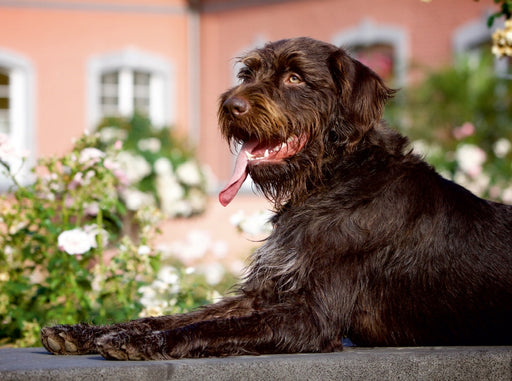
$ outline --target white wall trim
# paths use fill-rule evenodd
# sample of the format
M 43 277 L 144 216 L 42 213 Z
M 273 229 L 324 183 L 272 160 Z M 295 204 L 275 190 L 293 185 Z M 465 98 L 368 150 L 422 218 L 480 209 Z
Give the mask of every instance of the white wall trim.
M 393 45 L 395 52 L 395 60 L 394 73 L 396 80 L 396 85 L 400 87 L 405 85 L 406 81 L 407 67 L 409 56 L 409 42 L 408 35 L 405 29 L 395 25 L 379 24 L 375 23 L 370 19 L 365 18 L 357 26 L 342 30 L 332 37 L 331 42 L 337 46 L 345 48 L 350 52 L 350 47 L 357 45 L 370 45 L 378 43 L 383 43 Z
M 11 105 L 10 110 L 10 117 L 11 121 L 10 132 L 11 143 L 19 150 L 26 150 L 30 153 L 23 171 L 20 174 L 22 182 L 28 179 L 22 178 L 27 174 L 34 163 L 37 156 L 37 143 L 35 120 L 35 105 L 36 89 L 35 70 L 31 61 L 27 58 L 18 53 L 2 48 L 0 48 L 0 66 L 8 70 L 11 84 L 9 93 Z M 0 179 L 0 186 L 5 188 L 5 180 L 2 176 Z
M 0 0 L 0 7 L 27 8 L 54 10 L 84 11 L 91 12 L 106 12 L 129 13 L 163 14 L 180 15 L 186 12 L 186 5 L 162 5 L 140 4 L 124 4 L 117 2 L 111 2 L 107 1 L 99 2 L 83 0 L 83 1 L 43 0 Z
M 459 56 L 470 51 L 472 47 L 488 42 L 492 41 L 492 34 L 499 28 L 504 28 L 504 21 L 501 19 L 495 20 L 493 25 L 490 29 L 487 25 L 488 16 L 493 12 L 488 12 L 479 17 L 481 18 L 474 19 L 460 26 L 454 31 L 452 39 L 452 44 L 455 55 L 455 60 Z M 494 59 L 494 65 L 497 75 L 510 79 L 509 69 L 507 60 L 502 60 L 496 57 Z
M 240 82 L 237 76 L 239 71 L 243 66 L 243 64 L 237 60 L 253 50 L 263 48 L 265 44 L 270 41 L 263 35 L 256 35 L 253 39 L 252 43 L 248 45 L 244 48 L 233 54 L 232 56 L 236 60 L 231 68 L 231 85 L 234 86 L 238 85 Z
M 454 32 L 453 31 L 452 44 L 453 50 L 456 55 L 466 52 L 474 46 L 491 40 L 492 33 L 499 25 L 504 23 L 499 20 L 496 20 L 492 28 L 487 27 L 487 15 L 483 15 L 482 17 L 475 19 L 469 21 L 456 28 Z
M 197 148 L 201 142 L 201 111 L 202 107 L 201 100 L 201 28 L 201 22 L 199 10 L 194 7 L 190 7 L 187 17 L 188 27 L 188 84 L 189 88 L 188 105 L 188 138 Z

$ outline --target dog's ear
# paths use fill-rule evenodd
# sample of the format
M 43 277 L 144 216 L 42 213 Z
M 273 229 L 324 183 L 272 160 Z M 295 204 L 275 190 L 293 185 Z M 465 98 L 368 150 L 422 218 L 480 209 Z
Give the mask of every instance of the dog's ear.
M 342 114 L 345 124 L 357 129 L 360 135 L 365 132 L 380 121 L 386 101 L 394 95 L 395 91 L 387 87 L 379 76 L 370 69 L 358 61 L 352 58 L 341 49 L 337 49 L 329 58 L 329 67 L 334 81 L 339 93 Z

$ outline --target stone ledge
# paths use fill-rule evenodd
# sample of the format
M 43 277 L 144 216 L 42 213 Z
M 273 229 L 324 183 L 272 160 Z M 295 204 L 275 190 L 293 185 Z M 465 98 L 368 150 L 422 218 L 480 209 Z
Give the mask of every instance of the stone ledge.
M 72 356 L 53 356 L 41 348 L 0 349 L 0 380 L 74 380 L 121 380 L 125 381 L 164 380 L 354 380 L 512 380 L 512 347 L 425 347 L 403 348 L 346 348 L 343 352 L 324 354 L 310 354 L 247 356 L 223 358 L 189 359 L 147 362 L 129 362 L 107 361 L 96 355 Z

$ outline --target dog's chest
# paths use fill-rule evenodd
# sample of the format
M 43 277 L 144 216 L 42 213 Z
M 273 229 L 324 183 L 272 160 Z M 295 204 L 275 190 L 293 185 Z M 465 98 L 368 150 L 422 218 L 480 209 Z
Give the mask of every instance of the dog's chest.
M 303 272 L 304 264 L 299 252 L 296 248 L 290 247 L 280 244 L 279 240 L 274 238 L 268 241 L 254 253 L 254 257 L 250 271 L 250 277 L 256 278 L 258 282 L 272 284 L 274 288 L 278 288 L 281 291 L 293 291 L 302 288 L 305 281 Z

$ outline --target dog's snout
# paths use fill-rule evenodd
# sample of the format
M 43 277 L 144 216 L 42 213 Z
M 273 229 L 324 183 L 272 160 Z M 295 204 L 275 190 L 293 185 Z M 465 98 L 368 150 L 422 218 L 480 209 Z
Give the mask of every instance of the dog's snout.
M 242 116 L 248 112 L 250 107 L 248 102 L 245 98 L 234 96 L 236 97 L 231 97 L 226 100 L 222 105 L 225 112 L 230 114 L 236 117 Z

